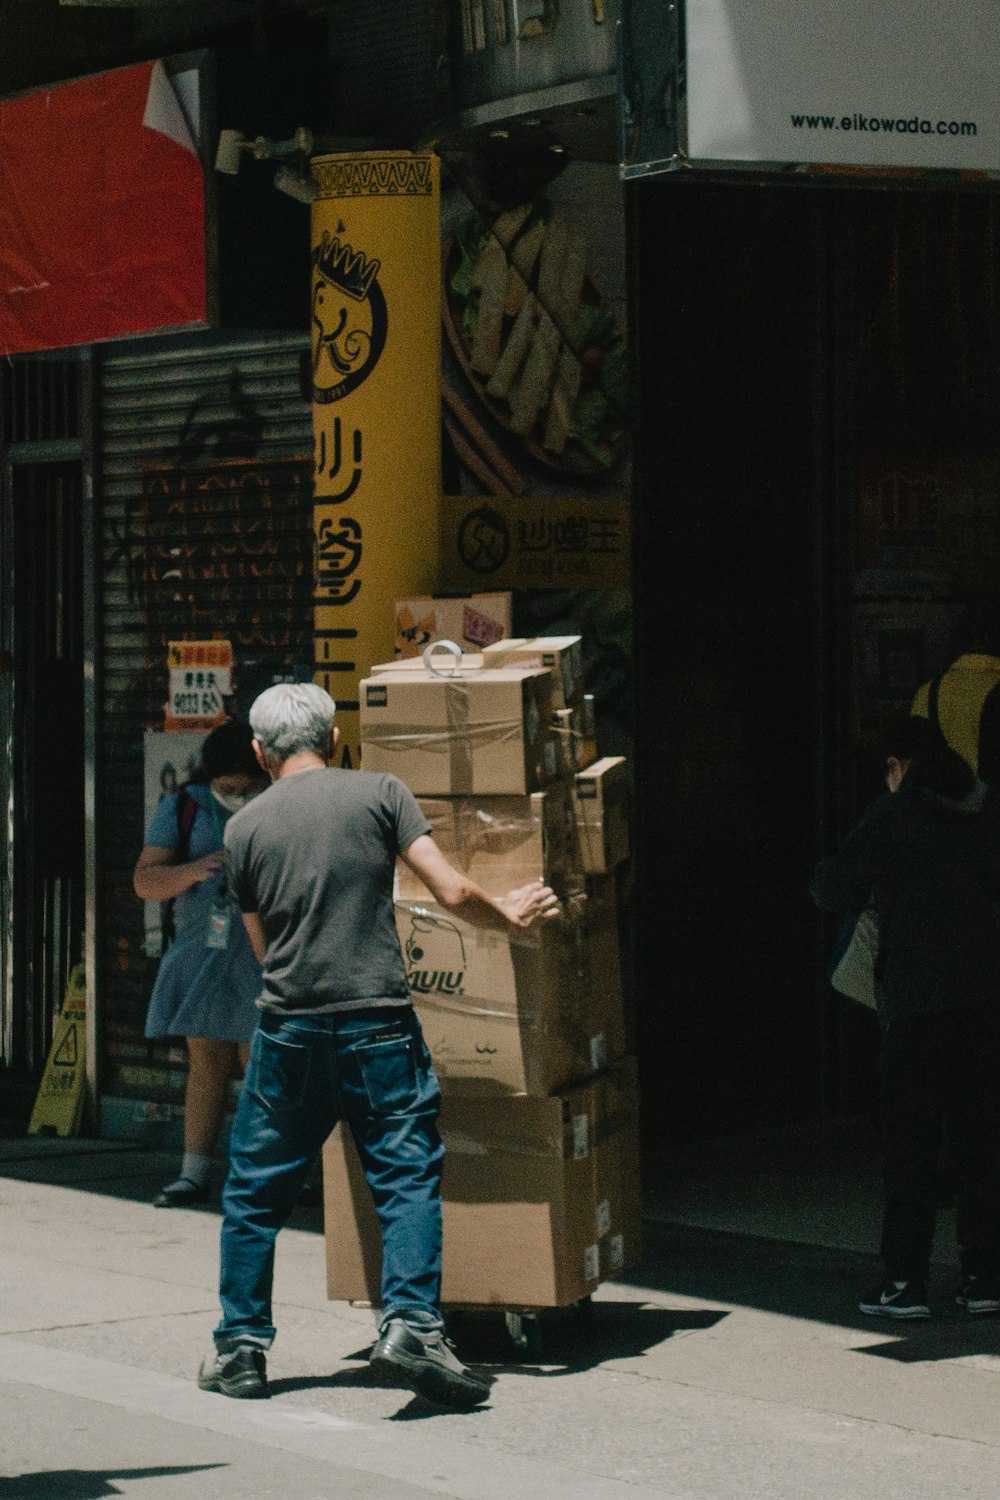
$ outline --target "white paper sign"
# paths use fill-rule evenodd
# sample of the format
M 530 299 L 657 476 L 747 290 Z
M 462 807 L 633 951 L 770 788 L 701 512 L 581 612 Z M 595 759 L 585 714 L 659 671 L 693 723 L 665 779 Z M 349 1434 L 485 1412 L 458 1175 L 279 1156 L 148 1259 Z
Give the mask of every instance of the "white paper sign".
M 223 699 L 231 694 L 231 669 L 227 667 L 187 668 L 171 668 L 169 672 L 169 701 L 168 716 L 172 719 L 201 719 L 211 723 L 223 712 Z
M 829 0 L 686 0 L 688 157 L 693 161 L 792 163 L 949 170 L 1000 171 L 1000 0 Z

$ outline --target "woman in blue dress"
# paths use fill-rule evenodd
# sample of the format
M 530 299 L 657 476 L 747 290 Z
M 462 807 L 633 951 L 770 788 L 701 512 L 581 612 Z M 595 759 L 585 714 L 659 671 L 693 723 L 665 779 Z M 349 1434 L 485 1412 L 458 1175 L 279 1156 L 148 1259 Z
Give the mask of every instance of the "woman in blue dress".
M 150 1001 L 144 1035 L 149 1039 L 183 1036 L 188 1044 L 189 1068 L 185 1097 L 184 1152 L 180 1175 L 153 1200 L 158 1207 L 183 1206 L 207 1200 L 212 1158 L 225 1113 L 228 1086 L 237 1055 L 244 1069 L 259 1013 L 256 1002 L 261 990 L 261 969 L 252 952 L 239 912 L 229 891 L 224 868 L 223 832 L 227 818 L 267 784 L 254 757 L 250 727 L 232 720 L 213 731 L 203 743 L 201 772 L 179 791 L 163 796 L 156 810 L 134 873 L 134 890 L 142 900 L 173 903 L 174 939 L 163 956 Z

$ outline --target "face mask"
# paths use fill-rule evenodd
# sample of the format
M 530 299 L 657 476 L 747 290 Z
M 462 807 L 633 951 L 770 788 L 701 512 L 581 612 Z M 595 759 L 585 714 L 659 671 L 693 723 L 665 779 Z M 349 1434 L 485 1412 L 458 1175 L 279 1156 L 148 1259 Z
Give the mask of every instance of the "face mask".
M 234 813 L 240 810 L 250 800 L 252 794 L 242 793 L 221 794 L 212 789 L 212 795 L 216 802 L 228 813 Z

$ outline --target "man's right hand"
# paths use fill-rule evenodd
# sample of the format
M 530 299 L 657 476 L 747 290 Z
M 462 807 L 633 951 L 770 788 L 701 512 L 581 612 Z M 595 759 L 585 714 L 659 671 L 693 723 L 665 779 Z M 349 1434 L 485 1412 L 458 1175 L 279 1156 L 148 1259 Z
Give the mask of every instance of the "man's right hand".
M 540 879 L 521 887 L 515 888 L 498 900 L 498 904 L 511 921 L 521 928 L 531 927 L 537 920 L 559 917 L 561 910 L 561 905 L 554 891 Z

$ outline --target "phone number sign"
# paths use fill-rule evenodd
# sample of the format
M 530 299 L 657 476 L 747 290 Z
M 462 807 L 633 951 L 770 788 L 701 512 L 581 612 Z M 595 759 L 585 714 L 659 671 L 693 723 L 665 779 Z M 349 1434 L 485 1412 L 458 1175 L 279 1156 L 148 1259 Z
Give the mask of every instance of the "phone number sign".
M 169 693 L 165 729 L 169 731 L 187 731 L 208 729 L 226 718 L 224 700 L 232 693 L 232 645 L 228 640 L 169 642 L 168 647 Z

